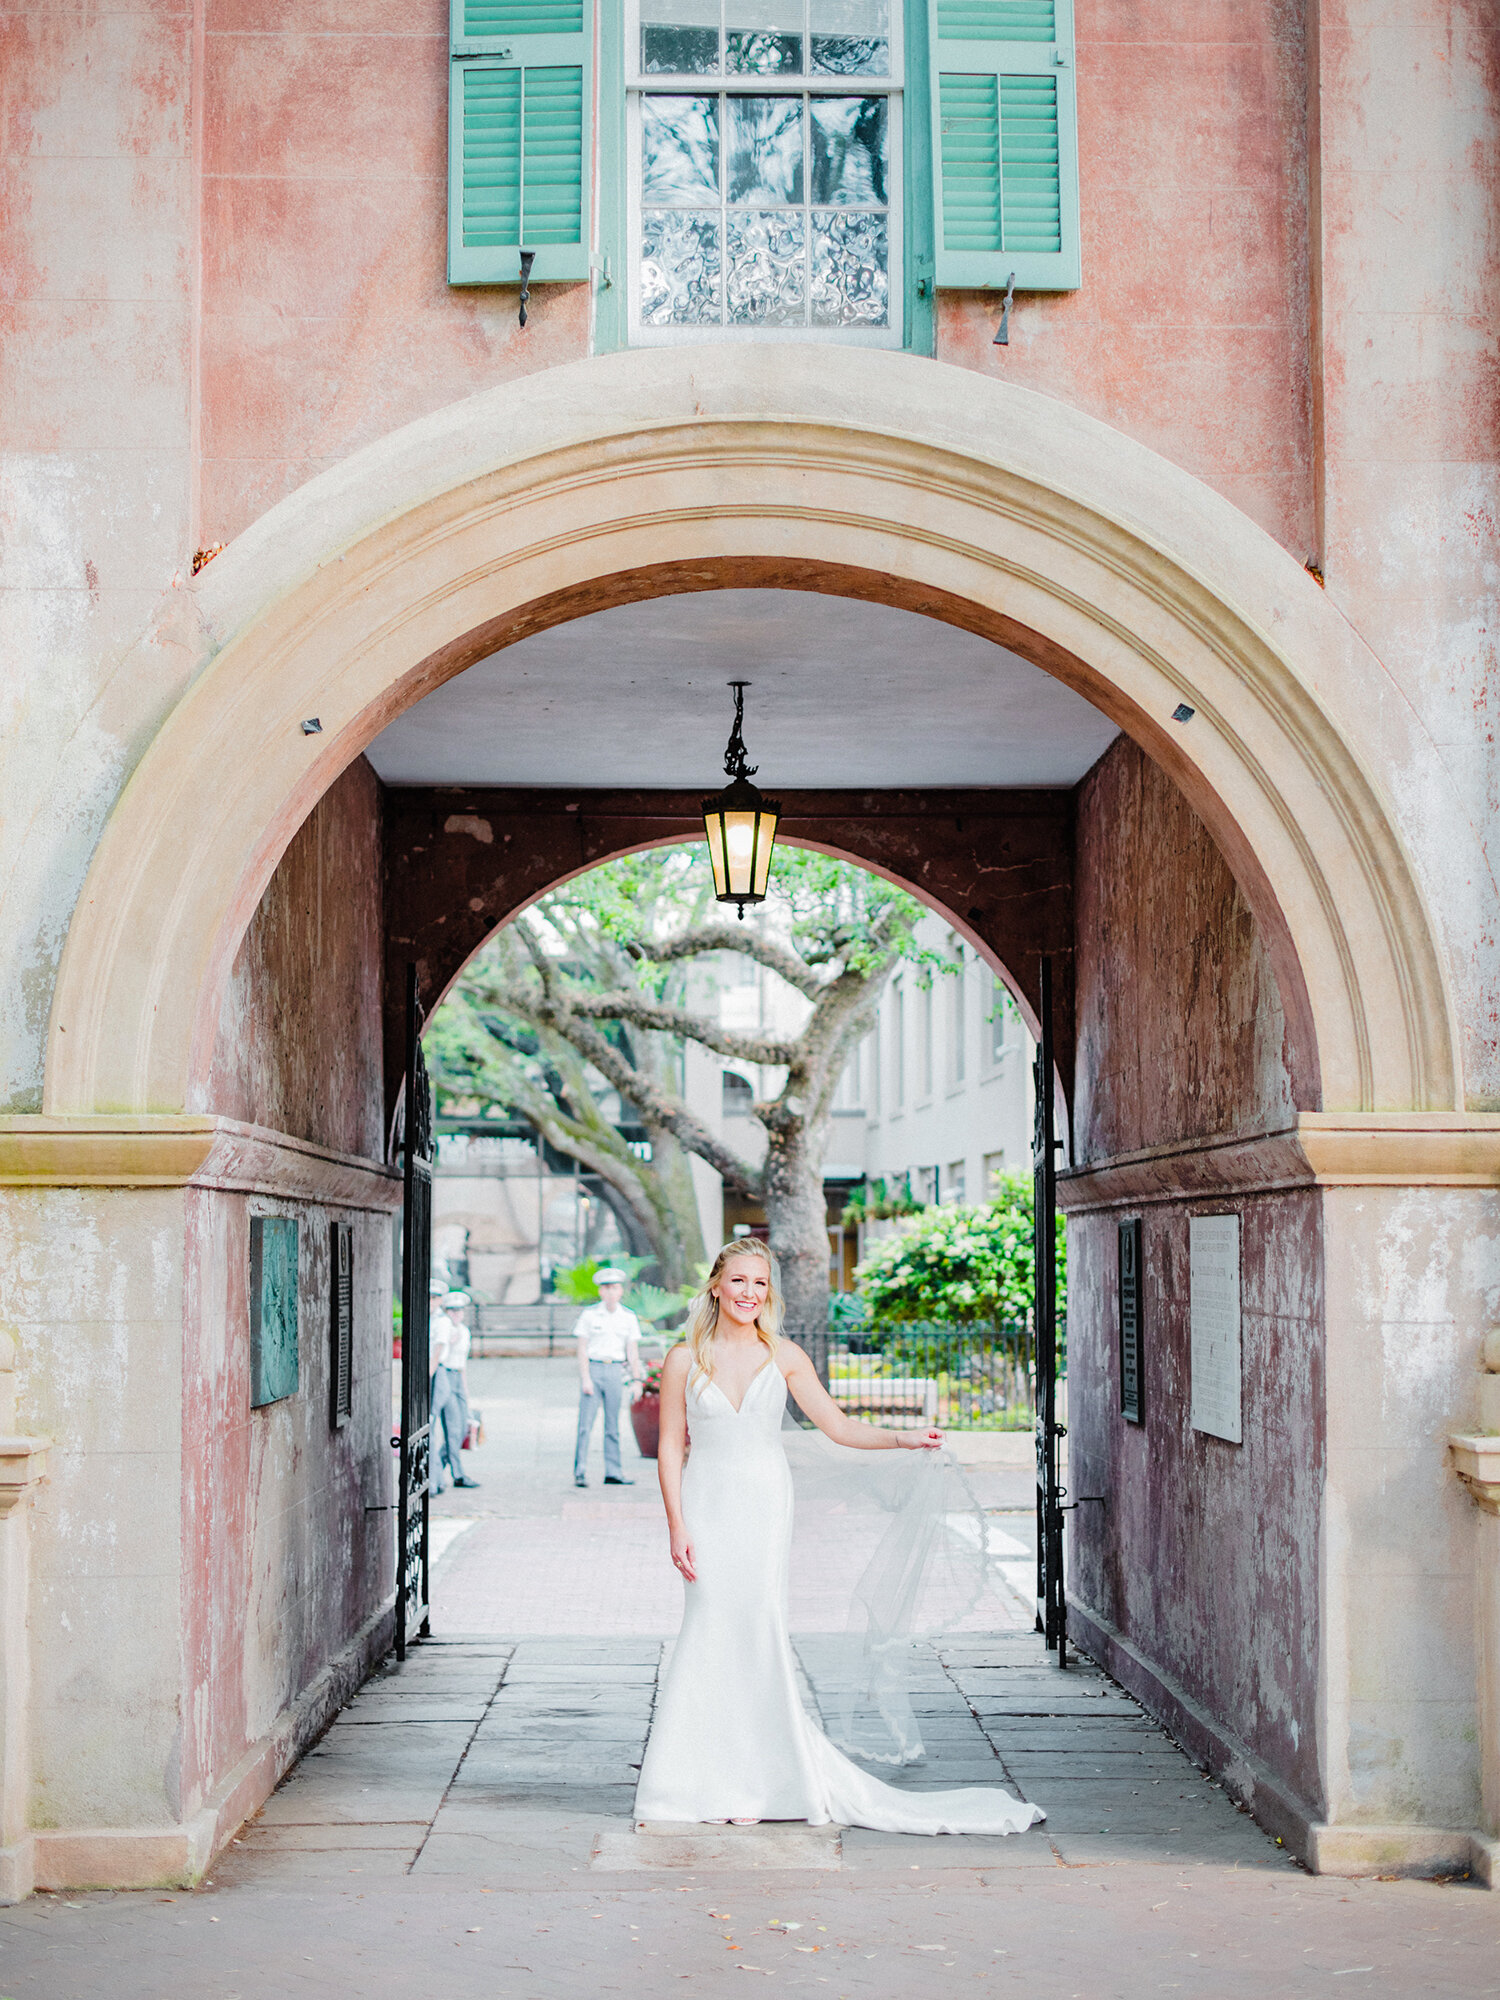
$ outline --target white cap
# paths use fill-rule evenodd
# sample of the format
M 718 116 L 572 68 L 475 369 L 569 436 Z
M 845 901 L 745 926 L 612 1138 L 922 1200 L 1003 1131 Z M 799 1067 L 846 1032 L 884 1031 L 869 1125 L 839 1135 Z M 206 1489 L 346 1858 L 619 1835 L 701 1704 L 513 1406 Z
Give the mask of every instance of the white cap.
M 447 1291 L 444 1296 L 443 1303 L 450 1307 L 462 1307 L 471 1303 L 470 1296 L 466 1291 L 456 1289 Z
M 624 1285 L 627 1281 L 626 1274 L 621 1270 L 612 1266 L 605 1266 L 595 1271 L 594 1276 L 595 1285 L 614 1284 Z

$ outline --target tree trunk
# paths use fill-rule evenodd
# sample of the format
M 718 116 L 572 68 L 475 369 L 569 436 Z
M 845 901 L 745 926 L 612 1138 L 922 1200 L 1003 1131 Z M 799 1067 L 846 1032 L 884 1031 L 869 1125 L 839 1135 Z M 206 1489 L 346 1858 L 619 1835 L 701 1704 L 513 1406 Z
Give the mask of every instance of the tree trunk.
M 763 1203 L 768 1221 L 771 1248 L 778 1261 L 785 1309 L 784 1333 L 801 1344 L 820 1343 L 826 1331 L 829 1295 L 829 1246 L 822 1172 L 825 1132 L 796 1129 L 789 1133 L 769 1131 L 764 1173 Z M 816 1345 L 810 1351 L 821 1361 Z
M 673 1134 L 652 1128 L 652 1159 L 649 1165 L 642 1164 L 641 1177 L 658 1218 L 658 1226 L 651 1236 L 660 1271 L 659 1282 L 665 1289 L 676 1290 L 695 1283 L 698 1269 L 707 1259 L 692 1172 L 692 1157 Z

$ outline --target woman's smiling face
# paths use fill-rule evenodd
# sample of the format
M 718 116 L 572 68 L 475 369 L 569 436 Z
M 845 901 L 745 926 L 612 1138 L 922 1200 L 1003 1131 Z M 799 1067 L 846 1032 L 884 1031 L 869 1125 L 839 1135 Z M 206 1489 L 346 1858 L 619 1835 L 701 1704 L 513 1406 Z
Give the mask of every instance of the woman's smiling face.
M 746 1327 L 754 1324 L 766 1302 L 770 1287 L 770 1273 L 765 1260 L 753 1255 L 733 1256 L 727 1263 L 714 1290 L 722 1311 L 737 1324 Z

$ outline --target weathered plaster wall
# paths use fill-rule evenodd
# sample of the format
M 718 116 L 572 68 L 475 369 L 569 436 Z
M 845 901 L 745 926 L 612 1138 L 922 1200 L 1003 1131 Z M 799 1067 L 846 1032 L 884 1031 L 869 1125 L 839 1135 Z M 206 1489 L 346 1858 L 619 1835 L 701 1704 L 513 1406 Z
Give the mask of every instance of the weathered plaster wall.
M 17 1344 L 18 1427 L 53 1439 L 47 1474 L 34 1499 L 31 1600 L 32 1823 L 36 1828 L 159 1825 L 176 1818 L 182 1750 L 180 1629 L 182 1465 L 181 1417 L 184 1195 L 182 1189 L 7 1189 L 0 1192 L 0 1319 Z
M 1319 457 L 1323 558 L 1330 594 L 1379 653 L 1440 751 L 1447 787 L 1420 776 L 1402 755 L 1383 773 L 1450 939 L 1470 1105 L 1500 1108 L 1500 933 L 1495 840 L 1500 808 L 1500 337 L 1492 304 L 1500 287 L 1500 42 L 1492 0 L 1394 6 L 1387 0 L 1324 0 L 1314 9 L 1311 83 L 1319 118 L 1315 223 L 1319 281 Z M 1484 872 L 1454 871 L 1447 831 L 1462 817 L 1478 829 L 1490 857 Z M 1392 712 L 1393 744 L 1409 725 Z
M 388 1217 L 266 1190 L 260 1193 L 193 1188 L 188 1201 L 183 1378 L 183 1595 L 188 1713 L 182 1777 L 185 1810 L 191 1812 L 353 1637 L 393 1585 L 392 1514 L 384 1510 L 389 1494 L 391 1224 Z M 377 1162 L 384 1154 L 381 1034 L 382 890 L 378 779 L 361 758 L 331 787 L 291 842 L 262 898 L 236 959 L 222 1013 L 209 1094 L 213 1111 Z M 261 1409 L 250 1408 L 248 1283 L 250 1217 L 271 1212 L 299 1221 L 299 1388 L 294 1396 Z M 329 1415 L 330 1223 L 354 1224 L 355 1412 L 345 1427 L 332 1429 Z
M 1476 1427 L 1480 1343 L 1500 1319 L 1500 1190 L 1488 1189 L 1345 1187 L 1323 1191 L 1327 1307 L 1328 1499 L 1324 1540 L 1327 1776 L 1330 1817 L 1373 1824 L 1410 1821 L 1454 1829 L 1482 1825 L 1479 1711 L 1476 1683 L 1476 1561 L 1482 1517 L 1450 1471 L 1447 1433 Z
M 393 1588 L 390 1320 L 391 1223 L 387 1217 L 317 1204 L 192 1189 L 188 1209 L 188 1339 L 183 1368 L 183 1627 L 187 1700 L 180 1783 L 184 1816 L 193 1813 L 350 1641 Z M 261 1409 L 250 1408 L 248 1288 L 250 1217 L 255 1214 L 289 1214 L 299 1221 L 299 1385 L 295 1395 Z M 340 1429 L 330 1426 L 330 1223 L 353 1223 L 354 1318 L 353 1415 Z
M 1252 914 L 1209 834 L 1171 780 L 1133 742 L 1121 737 L 1082 783 L 1077 794 L 1076 879 L 1078 1058 L 1072 1161 L 1077 1166 L 1189 1139 L 1227 1137 L 1286 1128 L 1314 1101 L 1312 1051 L 1298 1047 Z
M 191 546 L 193 167 L 190 91 L 192 26 L 189 10 L 123 1 L 107 11 L 11 8 L 0 22 L 0 149 L 6 186 L 0 219 L 0 733 L 5 808 L 0 829 L 0 1106 L 21 1112 L 39 1107 L 42 1043 L 57 957 L 98 831 L 128 771 L 181 689 L 151 675 L 112 693 L 111 669 L 140 634 Z
M 451 289 L 446 283 L 448 0 L 322 0 L 293 8 L 281 0 L 203 0 L 202 534 L 206 541 L 226 541 L 316 471 L 407 421 L 498 381 L 579 358 L 588 352 L 590 295 L 587 285 L 535 287 L 525 332 L 518 327 L 517 290 Z
M 1062 1198 L 1091 1204 L 1069 1221 L 1070 1490 L 1105 1498 L 1073 1515 L 1071 1587 L 1079 1599 L 1229 1730 L 1315 1812 L 1320 1809 L 1318 1600 L 1324 1444 L 1323 1269 L 1319 1195 L 1311 1187 L 1259 1194 L 1228 1171 L 1211 1199 L 1194 1199 L 1179 1167 L 1160 1174 L 1167 1198 L 1126 1186 L 1112 1200 L 1097 1178 L 1127 1156 L 1246 1139 L 1293 1126 L 1299 1062 L 1255 925 L 1224 860 L 1172 783 L 1127 740 L 1118 741 L 1080 787 L 1077 820 L 1078 1083 L 1073 1161 L 1083 1177 Z M 1229 1211 L 1241 1214 L 1244 1443 L 1236 1446 L 1190 1428 L 1189 1216 Z M 1117 1221 L 1142 1215 L 1146 1311 L 1145 1420 L 1138 1428 L 1120 1417 L 1117 1339 Z
M 1076 17 L 1083 287 L 1076 293 L 1022 295 L 1012 316 L 1007 347 L 993 346 L 999 302 L 973 293 L 940 295 L 938 357 L 1036 388 L 1087 409 L 1178 462 L 1218 489 L 1303 561 L 1316 555 L 1310 380 L 1305 57 L 1303 11 L 1280 0 L 1241 0 L 1231 8 L 1162 0 L 1077 0 Z
M 209 1107 L 217 1113 L 291 1134 L 331 1149 L 378 1160 L 384 1155 L 381 1038 L 382 974 L 382 884 L 379 780 L 361 757 L 329 789 L 290 843 L 261 901 L 236 957 L 223 1007 L 208 1091 Z

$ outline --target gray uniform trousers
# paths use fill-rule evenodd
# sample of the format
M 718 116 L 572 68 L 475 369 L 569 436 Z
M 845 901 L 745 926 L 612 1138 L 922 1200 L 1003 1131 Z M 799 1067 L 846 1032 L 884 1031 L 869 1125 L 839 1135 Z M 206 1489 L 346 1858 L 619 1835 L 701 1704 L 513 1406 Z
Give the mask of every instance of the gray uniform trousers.
M 575 1477 L 584 1476 L 594 1423 L 602 1408 L 604 1419 L 604 1460 L 606 1477 L 617 1478 L 623 1476 L 619 1428 L 620 1410 L 627 1380 L 625 1363 L 590 1360 L 589 1369 L 595 1393 L 591 1396 L 580 1394 L 575 1460 Z

